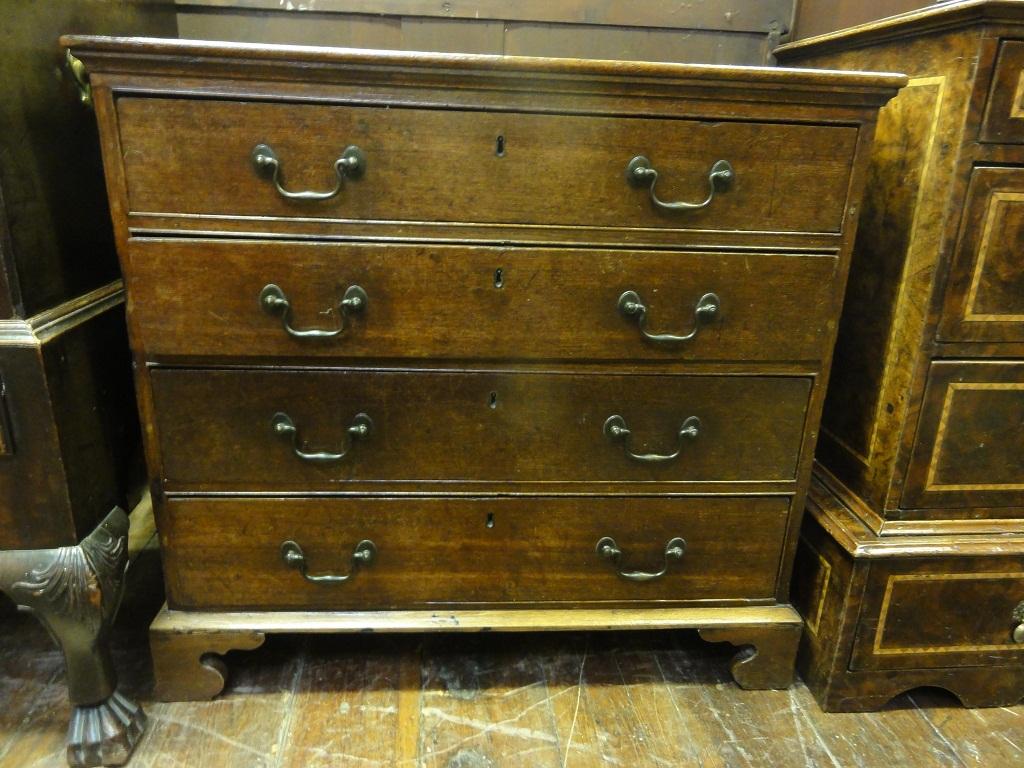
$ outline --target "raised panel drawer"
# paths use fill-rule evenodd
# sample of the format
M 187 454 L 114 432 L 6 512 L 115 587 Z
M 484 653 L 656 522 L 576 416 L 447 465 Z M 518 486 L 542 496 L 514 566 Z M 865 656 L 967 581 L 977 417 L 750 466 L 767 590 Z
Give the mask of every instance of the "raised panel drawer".
M 668 601 L 675 603 L 762 600 L 773 598 L 790 500 L 785 497 L 632 498 L 601 497 L 452 499 L 407 497 L 343 499 L 169 499 L 160 524 L 170 606 L 176 608 L 381 609 L 453 604 Z M 299 545 L 308 576 L 352 574 L 345 582 L 309 582 L 303 577 L 298 563 L 285 564 L 281 545 L 288 540 Z M 617 559 L 598 553 L 596 544 L 609 536 L 620 553 Z M 681 557 L 665 556 L 666 544 L 679 536 L 686 543 Z M 361 541 L 373 542 L 372 558 L 353 561 L 353 553 Z M 663 576 L 642 581 L 623 578 L 618 571 L 656 574 L 664 569 Z
M 973 516 L 1020 516 L 1020 510 L 985 510 L 986 507 L 1024 507 L 1024 362 L 993 362 L 939 361 L 932 364 L 924 397 L 918 431 L 902 504 L 905 508 L 967 508 L 964 513 Z
M 956 341 L 1024 342 L 1024 168 L 975 168 L 971 177 L 961 232 L 954 258 L 939 334 L 939 339 Z
M 857 133 L 854 127 L 761 122 L 710 121 L 276 103 L 190 99 L 119 98 L 117 105 L 129 210 L 133 216 L 165 215 L 205 218 L 185 226 L 218 230 L 226 219 L 246 217 L 253 232 L 274 230 L 278 222 L 305 218 L 321 222 L 466 223 L 513 228 L 525 225 L 627 229 L 652 229 L 834 233 L 842 231 Z M 252 163 L 252 152 L 261 143 L 273 148 L 284 191 L 332 191 L 340 181 L 334 165 L 347 146 L 358 146 L 366 159 L 360 176 L 342 181 L 338 193 L 326 200 L 287 200 Z M 634 156 L 645 155 L 659 174 L 656 191 L 664 201 L 702 202 L 709 195 L 709 172 L 720 159 L 731 163 L 735 174 L 729 185 L 719 184 L 711 204 L 700 210 L 662 210 L 653 205 L 647 186 L 627 182 L 627 164 Z
M 832 333 L 837 261 L 834 257 L 747 253 L 706 253 L 401 245 L 146 241 L 130 244 L 127 271 L 135 343 L 148 358 L 396 358 L 596 360 L 820 360 Z M 290 306 L 290 314 L 260 304 L 261 293 L 268 284 L 278 285 Z M 338 310 L 347 290 L 355 284 L 364 290 L 368 301 L 356 311 Z M 620 296 L 634 290 L 647 309 L 644 317 L 620 310 Z M 284 328 L 333 331 L 343 327 L 343 331 L 329 338 L 298 337 Z M 705 316 L 696 311 L 703 296 L 715 293 L 717 311 Z M 641 333 L 640 320 L 649 333 L 685 337 L 676 341 L 650 341 Z
M 355 484 L 445 482 L 546 483 L 744 481 L 794 482 L 812 379 L 799 377 L 583 374 L 566 373 L 401 371 L 355 369 L 326 371 L 154 369 L 150 375 L 157 431 L 166 490 L 273 491 L 343 491 Z M 346 454 L 326 463 L 299 457 L 296 452 Z M 629 452 L 677 457 L 651 463 L 630 458 Z M 274 427 L 277 413 L 287 414 L 296 432 Z M 614 415 L 631 434 L 615 433 L 605 423 Z M 367 414 L 371 423 L 360 431 L 358 414 Z
M 982 141 L 996 143 L 1024 143 L 1024 40 L 1006 40 L 1001 43 L 981 132 Z
M 866 589 L 867 601 L 862 611 L 851 664 L 852 669 L 889 669 L 992 665 L 1024 662 L 1024 562 L 1019 558 L 986 557 L 975 562 L 961 559 L 955 566 L 950 560 L 892 564 L 881 562 L 872 564 L 869 579 L 872 585 Z

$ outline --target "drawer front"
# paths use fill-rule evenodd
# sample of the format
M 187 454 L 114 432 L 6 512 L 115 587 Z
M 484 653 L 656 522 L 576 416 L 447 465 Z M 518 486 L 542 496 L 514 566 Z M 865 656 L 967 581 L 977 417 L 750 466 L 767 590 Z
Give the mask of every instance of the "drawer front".
M 981 133 L 982 141 L 996 143 L 1024 143 L 1024 40 L 1008 40 L 1002 42 L 998 56 Z
M 970 507 L 972 515 L 1018 516 L 1021 512 L 1004 509 L 988 513 L 982 507 L 1024 507 L 1024 362 L 977 363 L 962 361 L 943 361 L 932 364 L 926 388 L 916 442 L 903 499 L 903 507 Z
M 325 358 L 571 359 L 820 360 L 831 337 L 837 260 L 826 256 L 488 248 L 482 247 L 156 241 L 131 244 L 127 272 L 136 342 L 148 357 Z M 364 289 L 368 301 L 355 311 L 337 309 L 353 284 Z M 269 283 L 279 287 L 290 308 L 263 306 L 258 298 Z M 647 310 L 643 315 L 622 311 L 619 298 L 627 291 L 635 292 Z M 299 336 L 285 328 L 284 320 L 295 330 L 342 331 L 328 338 Z M 717 296 L 712 314 L 697 312 L 705 295 Z M 670 334 L 681 339 L 654 342 L 644 337 L 640 323 L 649 334 Z
M 856 128 L 790 124 L 476 112 L 454 110 L 279 104 L 256 102 L 121 97 L 117 106 L 130 212 L 138 214 L 174 214 L 272 218 L 250 222 L 256 230 L 274 229 L 274 219 L 316 218 L 325 221 L 462 222 L 492 225 L 534 225 L 833 233 L 841 231 L 857 134 Z M 728 184 L 717 183 L 713 201 L 701 210 L 662 210 L 653 205 L 647 187 L 627 182 L 626 165 L 635 156 L 646 155 L 659 175 L 655 192 L 666 201 L 702 202 L 709 194 L 709 174 L 716 161 L 725 160 L 733 165 L 734 177 Z M 285 198 L 265 172 L 258 172 L 250 158 L 259 143 L 271 147 L 278 160 L 279 181 L 284 192 L 340 190 L 327 200 L 298 200 Z M 339 182 L 336 163 L 347 146 L 357 146 L 365 158 L 365 171 Z M 217 219 L 207 219 L 202 228 L 218 227 Z
M 357 499 L 171 499 L 160 520 L 169 603 L 175 608 L 386 609 L 442 604 L 660 601 L 683 602 L 741 601 L 773 598 L 789 506 L 785 497 L 637 498 L 557 498 L 429 499 L 408 497 Z M 348 581 L 310 582 L 302 576 L 303 565 L 308 576 L 352 574 Z M 664 570 L 664 575 L 646 580 L 626 579 L 619 572 L 655 575 Z M 362 541 L 372 541 L 372 554 L 352 557 Z M 295 542 L 290 565 L 283 560 L 282 543 Z M 598 541 L 610 537 L 614 548 L 598 553 Z
M 873 563 L 851 663 L 852 669 L 921 668 L 955 666 L 974 666 L 1024 662 L 1024 561 L 1020 558 L 987 558 L 973 563 L 970 558 L 891 565 L 883 562 Z
M 961 233 L 954 257 L 939 334 L 939 339 L 954 341 L 1024 342 L 1024 168 L 975 168 L 971 178 Z
M 586 482 L 794 481 L 811 381 L 800 377 L 698 376 L 543 373 L 337 370 L 331 371 L 201 370 L 156 369 L 150 374 L 166 489 L 318 491 L 342 490 L 356 482 Z M 299 457 L 297 452 L 345 454 L 328 462 Z M 677 457 L 652 463 L 629 458 L 628 452 Z M 273 419 L 277 413 L 286 414 L 294 428 Z M 366 414 L 372 423 L 363 427 L 359 414 Z M 622 419 L 606 426 L 612 415 Z

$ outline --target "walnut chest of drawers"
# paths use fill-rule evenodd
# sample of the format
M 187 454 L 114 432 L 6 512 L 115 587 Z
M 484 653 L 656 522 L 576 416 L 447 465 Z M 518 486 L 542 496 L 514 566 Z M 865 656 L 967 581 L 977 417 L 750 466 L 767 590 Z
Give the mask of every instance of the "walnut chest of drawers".
M 877 110 L 903 84 L 903 76 L 238 45 L 178 41 L 65 38 L 90 75 L 122 263 L 151 477 L 165 562 L 168 605 L 151 632 L 160 697 L 215 696 L 224 679 L 208 654 L 257 646 L 266 632 L 685 627 L 756 650 L 739 655 L 733 674 L 749 688 L 788 685 L 800 627 L 787 587 Z
M 815 478 L 798 559 L 795 598 L 809 625 L 798 666 L 826 710 L 877 709 L 898 693 L 919 686 L 945 687 L 971 706 L 1010 704 L 1024 696 L 1024 1 L 998 0 L 947 4 L 791 45 L 777 51 L 781 63 L 846 68 L 899 67 L 910 75 L 910 84 L 882 111 L 836 351 L 836 364 L 825 405 Z

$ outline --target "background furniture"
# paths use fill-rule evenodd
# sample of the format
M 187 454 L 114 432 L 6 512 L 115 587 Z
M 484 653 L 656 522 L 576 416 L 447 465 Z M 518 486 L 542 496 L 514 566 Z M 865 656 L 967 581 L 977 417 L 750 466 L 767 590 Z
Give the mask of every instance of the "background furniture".
M 91 75 L 128 305 L 169 606 L 150 629 L 158 695 L 169 699 L 214 697 L 224 682 L 210 655 L 260 645 L 266 632 L 698 627 L 705 638 L 747 646 L 732 667 L 737 681 L 750 688 L 787 686 L 800 627 L 788 602 L 789 572 L 876 111 L 904 81 L 903 76 L 704 68 L 681 65 L 387 53 L 167 41 L 66 38 Z
M 818 462 L 793 588 L 808 626 L 800 657 L 801 673 L 827 710 L 878 708 L 897 693 L 922 684 L 947 688 L 971 706 L 1006 704 L 1024 696 L 1024 236 L 1024 2 L 972 2 L 921 11 L 782 48 L 776 53 L 784 64 L 908 71 L 911 83 L 882 113 L 818 448 Z
M 138 498 L 142 478 L 140 444 L 123 312 L 123 294 L 110 227 L 94 120 L 56 42 L 60 32 L 69 30 L 174 34 L 173 10 L 147 3 L 59 2 L 8 3 L 0 27 L 0 79 L 6 86 L 0 105 L 0 589 L 21 605 L 31 608 L 61 645 L 66 657 L 70 698 L 76 706 L 69 730 L 68 761 L 75 766 L 114 764 L 125 761 L 145 722 L 140 709 L 118 693 L 106 641 L 110 618 L 118 605 L 126 559 L 127 517 L 118 508 Z

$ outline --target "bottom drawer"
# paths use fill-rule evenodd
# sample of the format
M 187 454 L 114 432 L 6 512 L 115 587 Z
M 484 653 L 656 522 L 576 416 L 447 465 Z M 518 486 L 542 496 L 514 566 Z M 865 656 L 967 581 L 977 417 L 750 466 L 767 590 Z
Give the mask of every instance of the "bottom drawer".
M 481 603 L 606 603 L 639 601 L 710 602 L 774 598 L 790 500 L 784 497 L 633 498 L 629 497 L 413 498 L 378 498 L 290 499 L 240 498 L 167 500 L 160 517 L 169 605 L 179 609 L 381 609 Z M 308 576 L 351 576 L 346 580 L 310 582 L 303 574 L 303 564 Z M 283 558 L 284 542 L 294 542 L 290 564 Z
M 901 669 L 1024 663 L 1024 558 L 986 558 L 973 562 L 969 558 L 872 564 L 850 669 Z

